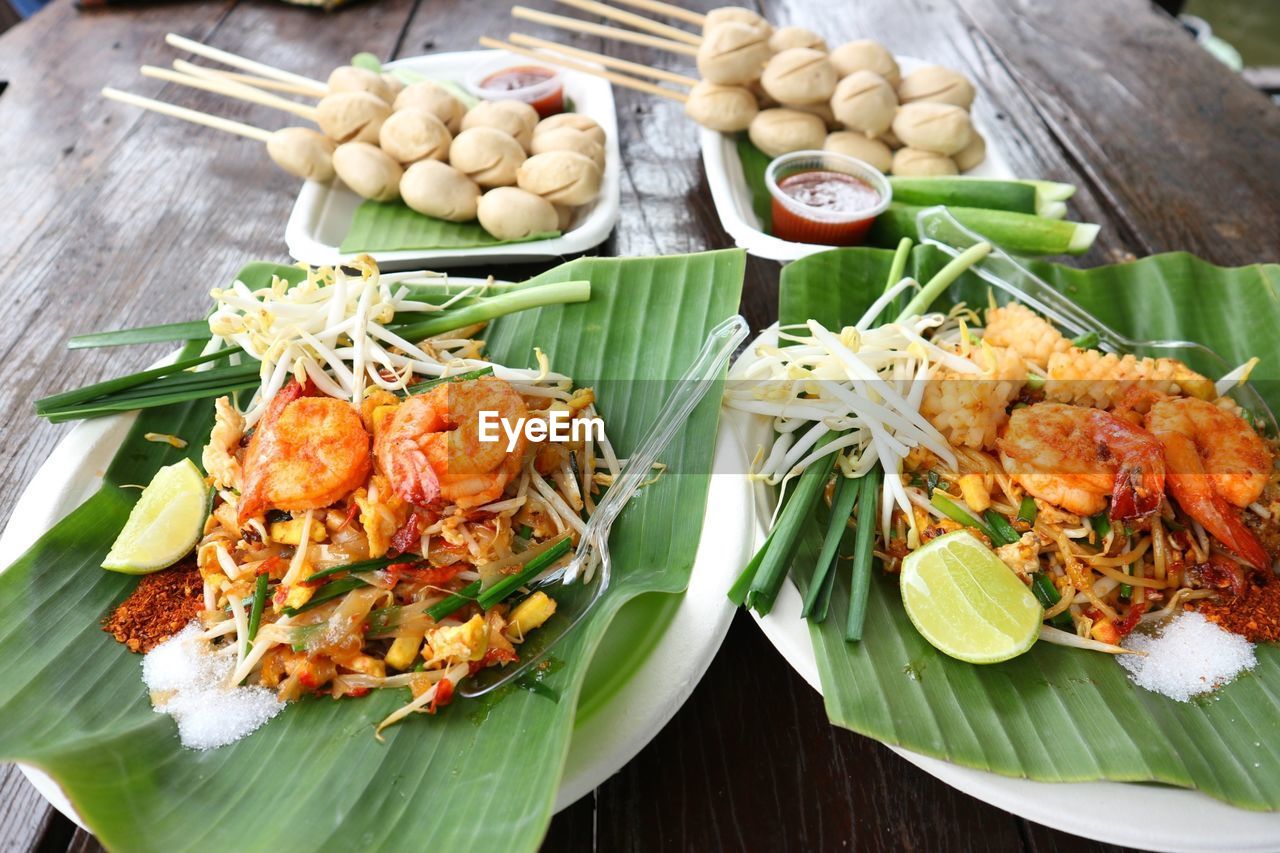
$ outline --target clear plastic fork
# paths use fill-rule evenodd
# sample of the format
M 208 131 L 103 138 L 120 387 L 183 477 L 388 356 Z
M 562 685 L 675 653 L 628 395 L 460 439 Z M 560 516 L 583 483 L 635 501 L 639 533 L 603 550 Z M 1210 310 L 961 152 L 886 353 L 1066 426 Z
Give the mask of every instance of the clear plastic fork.
M 643 438 L 591 515 L 572 560 L 561 568 L 552 570 L 527 584 L 531 591 L 542 590 L 556 600 L 556 613 L 520 646 L 521 661 L 513 666 L 484 668 L 462 684 L 459 691 L 465 697 L 477 697 L 519 678 L 542 661 L 552 647 L 570 633 L 597 604 L 611 581 L 611 564 L 608 542 L 611 527 L 645 480 L 651 475 L 654 463 L 696 407 L 723 374 L 730 358 L 748 334 L 747 321 L 737 314 L 713 328 L 693 364 L 679 380 Z
M 1200 343 L 1177 340 L 1135 340 L 1109 327 L 1000 249 L 995 248 L 971 270 L 985 281 L 1048 318 L 1061 328 L 1077 335 L 1096 332 L 1100 349 L 1139 356 L 1177 358 L 1203 375 L 1218 380 L 1234 367 L 1212 349 Z M 985 239 L 960 223 L 942 206 L 924 209 L 917 216 L 917 228 L 922 242 L 934 246 L 953 257 Z M 1273 436 L 1280 435 L 1273 413 L 1254 387 L 1247 383 L 1236 383 L 1229 389 L 1222 389 L 1255 418 L 1262 431 Z

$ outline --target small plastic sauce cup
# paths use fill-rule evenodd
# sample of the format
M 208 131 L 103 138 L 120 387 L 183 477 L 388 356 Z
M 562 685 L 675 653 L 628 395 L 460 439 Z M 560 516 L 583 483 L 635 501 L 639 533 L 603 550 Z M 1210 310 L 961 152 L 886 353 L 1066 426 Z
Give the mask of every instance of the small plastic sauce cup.
M 886 177 L 868 163 L 846 155 L 818 150 L 808 150 L 789 153 L 773 160 L 766 171 L 766 183 L 772 198 L 772 234 L 786 241 L 835 246 L 853 246 L 861 244 L 876 217 L 885 211 L 892 198 L 892 188 Z
M 534 64 L 513 64 L 509 60 L 498 63 L 490 63 L 473 70 L 466 78 L 467 87 L 475 96 L 484 100 L 520 100 L 533 106 L 541 119 L 564 111 L 564 98 L 563 81 L 559 72 L 551 68 Z

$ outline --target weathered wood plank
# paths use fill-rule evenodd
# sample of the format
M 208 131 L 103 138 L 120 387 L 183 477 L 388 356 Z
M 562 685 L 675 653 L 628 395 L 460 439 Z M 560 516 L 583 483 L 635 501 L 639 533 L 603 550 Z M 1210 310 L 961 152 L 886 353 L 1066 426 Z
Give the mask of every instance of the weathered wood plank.
M 34 848 L 39 844 L 55 814 L 52 808 L 29 783 L 15 765 L 0 765 L 0 850 L 4 853 L 23 853 Z
M 1089 4 L 1087 14 L 1023 0 L 958 0 L 1001 65 L 1035 104 L 1055 142 L 1089 183 L 1125 240 L 1140 254 L 1186 249 L 1218 264 L 1241 264 L 1280 258 L 1275 226 L 1280 220 L 1280 193 L 1276 193 L 1276 176 L 1280 174 L 1280 111 L 1264 96 L 1193 43 L 1167 15 L 1144 0 Z

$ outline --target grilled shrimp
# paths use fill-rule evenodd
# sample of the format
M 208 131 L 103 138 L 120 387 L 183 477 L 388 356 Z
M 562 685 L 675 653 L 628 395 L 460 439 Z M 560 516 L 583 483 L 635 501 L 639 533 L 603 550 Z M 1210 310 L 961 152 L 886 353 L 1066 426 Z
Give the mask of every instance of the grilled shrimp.
M 1170 492 L 1184 511 L 1199 522 L 1220 542 L 1254 567 L 1263 568 L 1271 564 L 1271 558 L 1256 537 L 1244 524 L 1235 508 L 1244 508 L 1260 498 L 1271 473 L 1273 460 L 1263 440 L 1243 418 L 1204 400 L 1189 398 L 1175 398 L 1157 402 L 1146 416 L 1145 425 L 1163 444 Z
M 350 403 L 329 397 L 307 396 L 310 391 L 294 381 L 278 392 L 268 407 L 250 441 L 243 464 L 244 489 L 239 504 L 239 523 L 271 509 L 299 511 L 329 506 L 365 482 L 370 470 L 370 439 L 355 408 Z
M 1108 494 L 1112 499 L 1110 514 L 1116 520 L 1139 518 L 1157 512 L 1164 494 L 1165 467 L 1161 444 L 1151 433 L 1122 419 L 1098 409 L 1046 402 L 1015 410 L 997 445 L 1007 471 L 1029 494 L 1081 516 L 1093 515 L 1105 509 Z
M 526 405 L 517 392 L 504 380 L 488 378 L 440 385 L 423 394 L 409 398 L 397 408 L 389 424 L 379 433 L 374 451 L 379 465 L 400 497 L 416 505 L 426 505 L 442 499 L 463 508 L 478 506 L 497 499 L 522 465 L 527 442 L 522 432 L 512 453 L 508 453 L 505 433 L 496 441 L 480 440 L 480 412 L 489 412 L 513 426 L 528 415 Z

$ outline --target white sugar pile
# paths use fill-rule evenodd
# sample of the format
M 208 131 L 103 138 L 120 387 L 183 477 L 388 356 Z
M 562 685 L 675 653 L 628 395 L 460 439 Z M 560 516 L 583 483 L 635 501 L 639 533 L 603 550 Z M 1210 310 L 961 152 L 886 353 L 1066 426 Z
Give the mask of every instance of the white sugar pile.
M 193 622 L 176 635 L 152 650 L 143 659 L 143 680 L 150 691 L 155 711 L 172 716 L 177 723 L 182 744 L 189 748 L 201 750 L 227 745 L 254 731 L 286 707 L 271 690 L 260 686 L 227 686 L 236 664 L 236 654 L 233 646 L 215 648 L 201 637 L 200 624 Z
M 1131 679 L 1139 686 L 1182 702 L 1227 684 L 1243 672 L 1253 669 L 1257 663 L 1253 645 L 1243 637 L 1227 631 L 1194 612 L 1185 611 L 1167 622 L 1153 634 L 1133 632 L 1121 643 L 1125 648 L 1146 652 L 1146 656 L 1136 655 L 1118 655 L 1117 660 L 1130 674 Z

